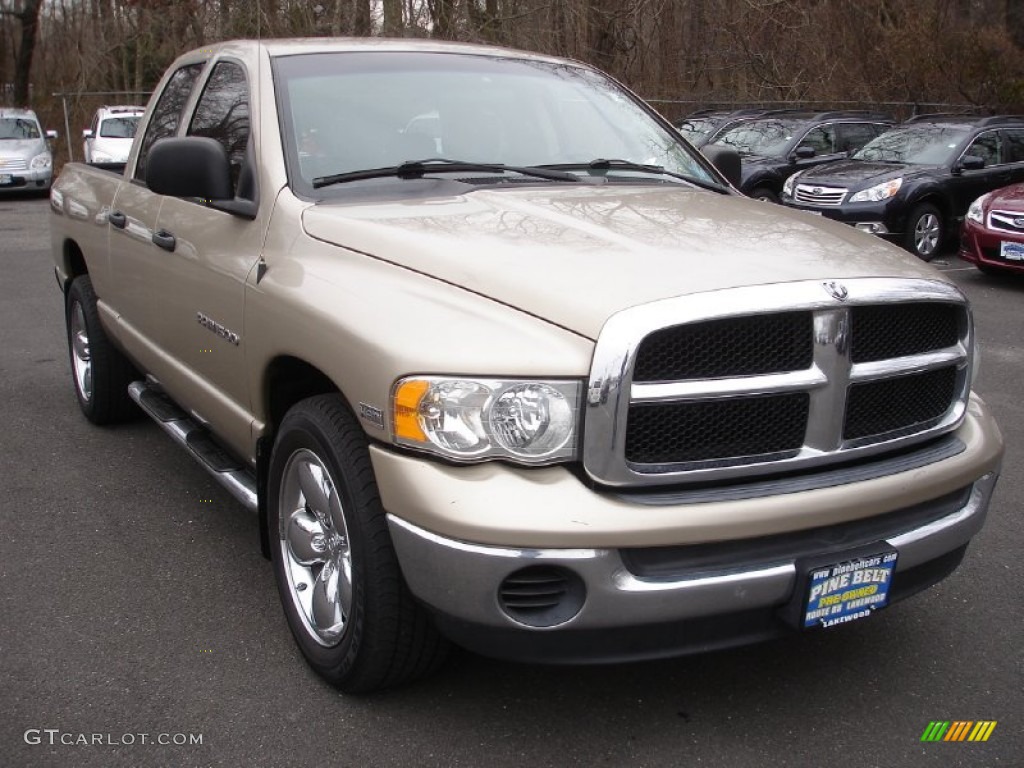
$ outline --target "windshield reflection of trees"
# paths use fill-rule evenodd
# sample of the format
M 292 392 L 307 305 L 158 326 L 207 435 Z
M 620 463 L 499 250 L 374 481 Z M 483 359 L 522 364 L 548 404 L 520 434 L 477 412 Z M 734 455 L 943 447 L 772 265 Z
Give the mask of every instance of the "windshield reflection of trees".
M 754 120 L 729 130 L 716 140 L 715 144 L 724 144 L 735 147 L 740 154 L 754 154 L 770 156 L 777 156 L 782 154 L 793 136 L 796 124 L 790 121 L 774 120 Z
M 949 161 L 956 147 L 967 134 L 967 130 L 940 126 L 921 126 L 912 128 L 893 130 L 883 134 L 866 145 L 852 157 L 859 160 L 916 164 L 941 164 Z

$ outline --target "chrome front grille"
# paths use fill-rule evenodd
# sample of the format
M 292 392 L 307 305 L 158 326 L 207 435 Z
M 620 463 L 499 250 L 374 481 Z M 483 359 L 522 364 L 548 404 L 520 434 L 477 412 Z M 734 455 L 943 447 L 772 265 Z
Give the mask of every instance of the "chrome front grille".
M 810 184 L 796 184 L 794 191 L 794 202 L 823 206 L 839 206 L 843 201 L 848 190 L 846 188 L 826 187 Z
M 1015 234 L 1024 234 L 1024 213 L 1016 212 L 998 211 L 994 210 L 989 213 L 988 222 L 989 228 L 996 230 L 1003 231 Z
M 957 288 L 938 281 L 867 278 L 837 283 L 806 282 L 732 289 L 666 300 L 626 310 L 608 321 L 598 342 L 588 389 L 585 425 L 584 466 L 595 481 L 616 486 L 693 482 L 800 470 L 894 450 L 956 428 L 965 412 L 969 388 L 973 332 L 967 304 Z
M 0 173 L 5 173 L 28 170 L 28 161 L 24 158 L 19 157 L 7 158 L 0 157 Z

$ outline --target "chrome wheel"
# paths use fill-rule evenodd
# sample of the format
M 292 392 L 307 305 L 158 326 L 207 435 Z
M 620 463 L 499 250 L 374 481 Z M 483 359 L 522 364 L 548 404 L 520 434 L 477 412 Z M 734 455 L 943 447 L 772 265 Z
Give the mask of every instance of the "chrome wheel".
M 93 370 L 89 339 L 83 309 L 81 303 L 75 302 L 71 308 L 70 329 L 72 352 L 72 364 L 75 381 L 80 397 L 87 403 L 91 400 L 93 392 Z
M 914 246 L 917 253 L 923 256 L 929 256 L 935 253 L 939 245 L 941 233 L 941 226 L 938 216 L 928 211 L 917 219 L 914 231 Z
M 310 450 L 304 448 L 296 451 L 290 456 L 283 471 L 279 501 L 280 547 L 290 598 L 310 637 L 320 645 L 330 647 L 339 643 L 348 625 L 353 605 L 351 548 L 341 500 L 331 476 L 322 460 Z

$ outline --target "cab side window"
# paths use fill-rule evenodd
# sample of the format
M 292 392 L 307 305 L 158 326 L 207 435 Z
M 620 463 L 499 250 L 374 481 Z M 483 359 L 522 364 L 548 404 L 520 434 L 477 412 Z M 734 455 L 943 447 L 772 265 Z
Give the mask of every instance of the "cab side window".
M 191 93 L 194 84 L 203 67 L 200 63 L 185 66 L 176 71 L 168 82 L 154 109 L 141 145 L 134 179 L 145 181 L 145 168 L 149 150 L 158 139 L 174 136 L 178 128 L 184 107 Z
M 859 149 L 876 137 L 879 133 L 876 125 L 864 123 L 848 123 L 837 126 L 838 138 L 837 152 L 846 152 Z
M 189 135 L 213 138 L 225 147 L 230 161 L 232 185 L 236 196 L 253 200 L 252 181 L 252 169 L 247 159 L 247 151 L 250 134 L 250 114 L 248 98 L 248 85 L 244 69 L 236 63 L 224 61 L 217 64 L 213 70 L 198 103 L 188 131 Z
M 814 149 L 817 155 L 831 154 L 836 152 L 835 145 L 835 131 L 833 126 L 820 126 L 810 131 L 800 142 L 800 147 L 810 147 Z
M 997 132 L 992 131 L 981 135 L 975 139 L 967 150 L 965 154 L 979 157 L 983 159 L 986 167 L 1001 164 L 999 136 Z
M 1006 130 L 1003 132 L 1004 140 L 1003 150 L 1004 156 L 1004 162 L 1012 163 L 1016 163 L 1024 161 L 1024 130 L 1016 129 L 1011 130 Z

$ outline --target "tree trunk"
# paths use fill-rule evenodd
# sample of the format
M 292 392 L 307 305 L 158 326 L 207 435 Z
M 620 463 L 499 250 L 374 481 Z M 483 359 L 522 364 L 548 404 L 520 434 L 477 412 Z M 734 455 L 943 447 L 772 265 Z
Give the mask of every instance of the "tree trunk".
M 384 36 L 389 37 L 401 37 L 403 33 L 403 16 L 402 0 L 383 0 L 383 10 L 384 14 L 383 31 Z
M 357 36 L 370 36 L 372 32 L 371 0 L 354 0 L 353 34 Z
M 13 97 L 16 106 L 26 106 L 30 104 L 30 79 L 32 63 L 37 39 L 39 14 L 42 6 L 42 0 L 27 0 L 21 12 L 16 14 L 21 26 L 20 40 L 15 57 L 14 88 Z

